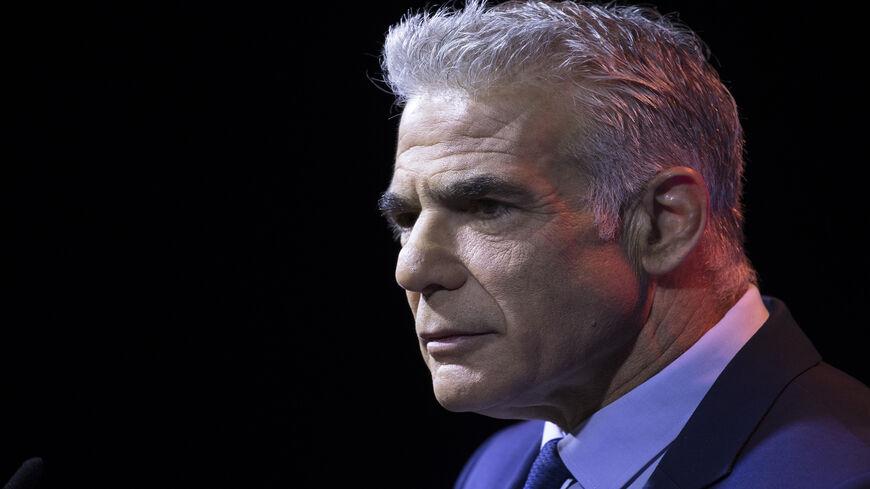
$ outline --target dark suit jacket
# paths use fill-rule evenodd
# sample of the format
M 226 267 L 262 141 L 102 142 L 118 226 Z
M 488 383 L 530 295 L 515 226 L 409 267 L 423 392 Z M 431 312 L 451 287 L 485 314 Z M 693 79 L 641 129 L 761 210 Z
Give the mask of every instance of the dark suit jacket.
M 858 381 L 822 362 L 818 353 L 799 328 L 782 302 L 766 297 L 765 303 L 770 313 L 769 319 L 738 353 L 721 374 L 664 456 L 645 487 L 659 489 L 737 488 L 846 489 L 870 488 L 870 389 Z M 540 446 L 543 422 L 527 421 L 508 427 L 487 440 L 468 461 L 456 484 L 456 489 L 520 489 Z

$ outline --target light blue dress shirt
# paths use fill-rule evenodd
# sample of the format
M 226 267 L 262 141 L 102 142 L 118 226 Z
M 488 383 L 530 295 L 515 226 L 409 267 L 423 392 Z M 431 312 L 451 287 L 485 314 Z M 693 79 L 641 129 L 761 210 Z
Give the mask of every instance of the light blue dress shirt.
M 654 376 L 620 398 L 595 413 L 570 433 L 565 433 L 553 423 L 545 423 L 542 445 L 553 438 L 563 437 L 558 444 L 559 454 L 575 479 L 566 481 L 562 488 L 579 489 L 640 489 L 651 475 L 669 446 L 682 429 L 716 379 L 735 355 L 766 320 L 769 314 L 756 287 L 752 286 L 721 320 L 684 353 Z

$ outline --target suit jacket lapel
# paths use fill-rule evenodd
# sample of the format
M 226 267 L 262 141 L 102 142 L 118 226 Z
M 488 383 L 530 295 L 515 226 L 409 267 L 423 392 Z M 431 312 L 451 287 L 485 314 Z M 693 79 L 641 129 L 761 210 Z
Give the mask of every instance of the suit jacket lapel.
M 524 485 L 532 465 L 540 450 L 540 443 L 527 449 L 525 454 L 520 463 L 507 470 L 504 476 L 504 480 L 509 482 L 504 487 L 511 489 L 522 489 Z M 486 486 L 489 487 L 498 487 L 496 486 Z
M 517 424 L 496 435 L 479 448 L 466 465 L 458 479 L 455 488 L 460 489 L 474 489 L 478 488 L 495 489 L 522 489 L 531 466 L 539 451 L 542 438 L 543 422 L 535 421 Z
M 782 302 L 771 298 L 764 298 L 770 314 L 768 320 L 738 353 L 718 378 L 667 452 L 645 487 L 649 489 L 682 488 L 693 489 L 706 487 L 729 473 L 740 450 L 780 393 L 795 377 L 821 361 L 819 354 L 799 328 Z

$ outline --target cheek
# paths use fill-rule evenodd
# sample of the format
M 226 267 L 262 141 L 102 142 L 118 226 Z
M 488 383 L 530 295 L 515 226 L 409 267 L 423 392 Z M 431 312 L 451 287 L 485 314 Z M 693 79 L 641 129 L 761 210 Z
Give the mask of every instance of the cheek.
M 420 298 L 420 293 L 410 291 L 406 291 L 406 297 L 411 311 L 414 318 L 416 319 Z
M 472 253 L 468 253 L 468 267 L 475 280 L 490 298 L 490 303 L 500 311 L 503 332 L 510 338 L 518 340 L 515 346 L 515 354 L 522 357 L 533 356 L 540 349 L 536 338 L 544 323 L 550 321 L 553 313 L 559 312 L 555 304 L 558 300 L 551 289 L 558 286 L 559 277 L 553 277 L 553 266 L 540 260 L 541 255 L 536 253 L 535 244 L 525 241 L 491 241 L 482 246 L 472 248 Z
M 523 291 L 524 285 L 532 278 L 530 274 L 535 272 L 535 268 L 531 262 L 533 257 L 534 245 L 525 241 L 505 240 L 486 237 L 475 239 L 468 239 L 460 251 L 469 273 L 485 288 L 494 295 L 511 295 Z
M 604 347 L 603 343 L 631 328 L 638 301 L 638 282 L 621 248 L 617 244 L 598 241 L 597 233 L 571 233 L 563 229 L 563 233 L 537 235 L 533 240 L 493 242 L 484 247 L 474 248 L 469 263 L 477 279 L 501 310 L 508 336 L 516 340 L 516 355 L 526 358 L 552 354 L 563 357 L 562 351 L 594 353 Z

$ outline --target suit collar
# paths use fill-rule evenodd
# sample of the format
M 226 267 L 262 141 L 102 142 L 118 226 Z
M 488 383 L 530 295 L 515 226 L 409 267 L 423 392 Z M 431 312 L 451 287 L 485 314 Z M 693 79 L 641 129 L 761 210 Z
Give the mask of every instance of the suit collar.
M 765 297 L 765 304 L 771 314 L 768 320 L 737 354 L 713 385 L 681 432 L 671 445 L 660 464 L 647 483 L 647 488 L 673 488 L 692 489 L 706 487 L 729 473 L 742 447 L 782 390 L 798 375 L 819 362 L 821 358 L 806 336 L 802 333 L 784 304 L 776 299 Z

